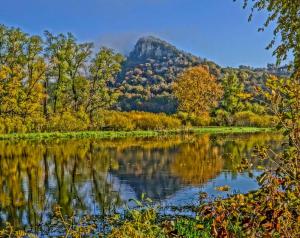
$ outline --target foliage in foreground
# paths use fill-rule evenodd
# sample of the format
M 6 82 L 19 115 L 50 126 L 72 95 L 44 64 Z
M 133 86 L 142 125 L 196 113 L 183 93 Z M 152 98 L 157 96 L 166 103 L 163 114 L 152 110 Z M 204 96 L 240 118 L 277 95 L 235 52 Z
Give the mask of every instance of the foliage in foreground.
M 88 216 L 78 219 L 74 216 L 68 217 L 63 215 L 59 207 L 55 208 L 51 224 L 42 234 L 64 237 L 92 237 L 97 236 L 101 237 L 118 238 L 128 237 L 139 238 L 146 238 L 185 237 L 189 238 L 206 237 L 299 237 L 300 233 L 299 213 L 300 203 L 300 199 L 292 194 L 286 194 L 276 188 L 281 185 L 281 181 L 274 180 L 272 184 L 269 183 L 260 190 L 245 195 L 239 194 L 224 200 L 217 200 L 209 204 L 204 203 L 199 207 L 192 210 L 197 212 L 197 216 L 193 217 L 174 217 L 165 218 L 158 215 L 158 211 L 155 207 L 148 205 L 142 200 L 136 202 L 140 205 L 133 209 L 128 209 L 124 216 L 118 215 L 107 216 L 105 221 L 102 223 Z M 37 237 L 40 233 L 33 233 L 20 230 L 16 230 L 8 223 L 6 228 L 0 232 L 0 237 Z

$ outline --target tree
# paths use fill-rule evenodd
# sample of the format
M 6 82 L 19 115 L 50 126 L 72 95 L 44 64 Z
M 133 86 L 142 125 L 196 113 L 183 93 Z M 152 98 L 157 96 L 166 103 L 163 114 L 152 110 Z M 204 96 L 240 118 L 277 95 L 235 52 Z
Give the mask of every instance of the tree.
M 300 172 L 300 87 L 300 19 L 299 15 L 300 9 L 300 1 L 288 0 L 253 0 L 252 12 L 249 18 L 250 21 L 255 10 L 260 11 L 267 10 L 269 14 L 263 28 L 259 29 L 262 30 L 270 25 L 270 23 L 276 21 L 276 26 L 274 32 L 274 37 L 268 47 L 269 48 L 273 47 L 276 42 L 276 38 L 279 33 L 281 37 L 279 45 L 275 49 L 273 54 L 276 55 L 278 64 L 287 59 L 287 54 L 292 53 L 293 57 L 293 73 L 291 79 L 280 79 L 272 78 L 268 80 L 268 85 L 270 93 L 266 93 L 266 97 L 270 104 L 270 108 L 277 116 L 279 120 L 279 124 L 278 127 L 283 128 L 288 136 L 291 153 L 285 156 L 283 166 L 288 172 L 292 168 L 296 168 L 296 175 L 288 177 L 299 182 Z M 248 6 L 250 0 L 244 0 L 244 9 Z M 298 191 L 300 192 L 300 187 L 298 187 Z
M 106 109 L 110 107 L 115 103 L 117 99 L 117 95 L 115 90 L 111 87 L 116 79 L 117 74 L 121 71 L 121 64 L 124 60 L 122 54 L 116 54 L 113 50 L 106 48 L 101 48 L 100 50 L 93 59 L 89 67 L 90 76 L 89 87 L 89 95 L 87 104 L 86 109 L 90 117 L 91 122 L 93 122 L 95 113 L 100 109 Z
M 46 108 L 48 111 L 48 104 L 50 101 L 53 112 L 55 113 L 59 110 L 66 110 L 68 104 L 63 100 L 68 96 L 67 92 L 70 86 L 70 84 L 67 77 L 66 72 L 68 68 L 68 64 L 66 58 L 68 41 L 74 41 L 74 37 L 70 34 L 67 36 L 60 34 L 57 36 L 52 35 L 51 33 L 46 31 L 45 34 L 46 38 L 45 49 L 45 57 L 48 62 L 47 73 L 47 92 L 49 96 L 49 100 L 46 103 Z
M 79 107 L 83 100 L 82 98 L 85 94 L 84 86 L 86 85 L 84 81 L 86 80 L 83 76 L 85 66 L 91 53 L 92 44 L 90 43 L 78 44 L 74 36 L 70 32 L 66 35 L 60 34 L 56 36 L 52 35 L 50 32 L 46 32 L 46 43 L 45 56 L 49 63 L 48 62 L 47 84 L 50 101 L 54 114 L 58 111 L 64 111 L 69 110 L 78 111 Z
M 222 85 L 224 92 L 223 98 L 221 104 L 221 105 L 226 111 L 231 113 L 232 114 L 242 110 L 244 107 L 243 100 L 249 97 L 249 95 L 244 92 L 244 87 L 243 83 L 241 83 L 238 77 L 234 72 L 229 72 L 231 73 L 226 74 L 222 80 Z
M 24 122 L 29 116 L 33 117 L 37 117 L 37 113 L 41 112 L 41 101 L 43 97 L 43 92 L 42 81 L 44 80 L 45 72 L 45 62 L 41 56 L 42 48 L 42 41 L 40 37 L 36 36 L 29 36 L 18 29 L 13 28 L 9 29 L 3 26 L 0 26 L 0 48 L 1 53 L 0 58 L 1 66 L 0 70 L 1 72 L 1 91 L 0 95 L 1 105 L 1 113 L 7 116 L 21 116 Z
M 66 72 L 71 84 L 71 91 L 69 92 L 71 96 L 71 104 L 74 111 L 79 111 L 80 106 L 83 106 L 88 94 L 88 85 L 87 78 L 83 74 L 85 70 L 86 64 L 92 52 L 91 49 L 93 45 L 92 43 L 88 43 L 78 44 L 73 40 L 68 42 L 68 49 L 67 53 L 66 62 L 68 63 L 68 67 Z
M 222 95 L 222 90 L 220 85 L 216 81 L 215 77 L 211 75 L 207 69 L 203 67 L 199 66 L 197 67 L 193 67 L 188 69 L 181 74 L 174 85 L 174 96 L 178 99 L 179 103 L 179 109 L 186 112 L 190 113 L 194 113 L 197 115 L 207 114 L 213 107 L 217 106 L 218 102 Z
M 23 90 L 22 101 L 20 104 L 21 110 L 21 114 L 24 121 L 26 120 L 28 116 L 36 119 L 42 117 L 42 102 L 45 97 L 44 84 L 46 69 L 46 64 L 43 57 L 41 55 L 43 48 L 42 41 L 40 37 L 36 36 L 32 36 L 27 39 L 25 50 L 25 55 L 26 59 L 25 70 L 26 79 L 23 83 Z
M 1 64 L 0 69 L 2 77 L 1 80 L 1 89 L 2 87 L 0 98 L 0 113 L 4 116 L 15 116 L 20 115 L 20 110 L 19 105 L 22 93 L 22 80 L 26 77 L 24 69 L 26 63 L 25 58 L 24 47 L 26 43 L 27 35 L 22 32 L 18 29 L 13 28 L 9 29 L 1 25 L 0 36 L 0 53 L 1 51 L 0 60 Z

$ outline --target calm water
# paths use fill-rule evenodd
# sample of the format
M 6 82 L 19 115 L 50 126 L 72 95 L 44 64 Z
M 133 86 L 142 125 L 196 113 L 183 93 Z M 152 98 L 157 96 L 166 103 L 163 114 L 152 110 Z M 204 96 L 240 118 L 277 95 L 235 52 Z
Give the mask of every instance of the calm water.
M 46 221 L 54 204 L 58 204 L 62 207 L 64 212 L 70 214 L 75 210 L 80 214 L 87 214 L 100 215 L 120 208 L 131 198 L 139 198 L 143 192 L 149 197 L 164 205 L 173 205 L 182 206 L 197 203 L 199 192 L 205 191 L 211 196 L 226 196 L 227 193 L 215 191 L 217 186 L 228 185 L 232 188 L 228 193 L 241 192 L 246 192 L 257 188 L 256 180 L 247 174 L 238 173 L 237 169 L 243 158 L 250 158 L 254 146 L 270 145 L 276 151 L 279 147 L 282 139 L 280 135 L 272 134 L 253 134 L 249 135 L 206 135 L 135 139 L 101 140 L 86 139 L 82 140 L 64 140 L 37 142 L 28 141 L 14 142 L 0 141 L 0 224 L 9 221 L 17 226 L 28 225 L 35 225 L 42 220 Z M 259 174 L 258 170 L 252 173 Z

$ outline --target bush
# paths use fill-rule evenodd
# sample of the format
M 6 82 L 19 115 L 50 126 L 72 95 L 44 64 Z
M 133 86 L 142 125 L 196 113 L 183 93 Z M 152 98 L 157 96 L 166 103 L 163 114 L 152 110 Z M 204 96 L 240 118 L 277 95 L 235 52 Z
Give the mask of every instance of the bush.
M 100 130 L 108 130 L 123 131 L 127 131 L 134 130 L 136 127 L 134 123 L 127 117 L 126 113 L 124 113 L 113 111 L 107 111 L 99 113 L 99 115 L 96 123 L 98 124 L 96 128 L 93 129 Z
M 17 116 L 15 117 L 1 117 L 0 120 L 0 131 L 2 134 L 9 133 L 17 133 L 17 132 L 21 133 L 25 133 L 28 131 L 25 124 L 23 122 L 22 118 Z
M 206 126 L 210 125 L 212 120 L 209 114 L 204 114 L 200 116 L 196 116 L 195 114 L 190 114 L 183 112 L 177 112 L 179 113 L 175 116 L 181 120 L 184 125 L 189 126 Z
M 7 133 L 16 133 L 39 132 L 45 131 L 50 132 L 66 132 L 90 130 L 109 130 L 120 131 L 143 130 L 158 130 L 177 129 L 181 127 L 181 121 L 177 118 L 173 116 L 169 116 L 163 113 L 155 114 L 156 113 L 138 112 L 102 111 L 98 112 L 93 123 L 91 124 L 88 116 L 84 111 L 74 112 L 67 111 L 61 113 L 51 114 L 47 121 L 42 117 L 38 117 L 26 118 L 25 122 L 21 117 L 0 117 L 0 133 L 4 134 Z
M 45 128 L 46 122 L 47 124 L 46 118 L 38 114 L 37 115 L 33 115 L 27 118 L 26 118 L 25 122 L 26 132 L 43 132 Z
M 136 126 L 136 129 L 145 130 L 158 130 L 173 129 L 180 128 L 181 124 L 181 121 L 175 117 L 169 116 L 163 113 L 156 114 L 150 113 L 133 112 L 131 113 L 127 113 L 130 119 L 133 120 Z
M 132 130 L 157 130 L 176 129 L 181 127 L 181 121 L 173 116 L 167 116 L 166 114 L 162 113 L 157 114 L 153 113 L 143 112 L 126 112 L 108 111 L 104 111 L 98 115 L 101 119 L 102 117 L 103 123 L 96 129 L 107 130 L 116 130 L 118 131 L 123 130 L 127 131 Z
M 264 127 L 268 127 L 276 125 L 276 121 L 275 117 L 268 115 L 258 115 L 250 111 L 242 111 L 244 112 L 239 112 L 233 115 L 233 122 L 235 126 L 249 126 Z
M 46 127 L 46 131 L 58 131 L 62 132 L 73 131 L 80 131 L 87 130 L 89 126 L 89 120 L 87 114 L 81 113 L 75 113 L 77 114 L 67 111 L 66 112 L 54 114 L 50 116 Z
M 9 117 L 0 117 L 0 133 L 4 134 L 9 133 L 19 133 L 38 132 L 43 131 L 46 121 L 44 118 L 39 115 L 33 115 L 30 117 L 26 117 L 25 119 L 19 116 Z
M 232 125 L 233 120 L 232 115 L 228 112 L 224 110 L 220 109 L 215 112 L 214 124 L 219 126 L 223 126 Z
M 117 227 L 113 227 L 112 232 L 106 237 L 111 238 L 135 237 L 138 238 L 165 238 L 167 237 L 164 233 L 163 229 L 159 226 L 156 220 L 158 219 L 156 210 L 150 207 L 143 209 L 133 209 L 128 211 L 127 213 L 128 218 L 123 221 L 121 226 Z
M 249 102 L 245 104 L 245 106 L 246 110 L 244 111 L 250 111 L 256 114 L 262 115 L 266 113 L 266 108 L 263 106 L 257 103 L 249 103 Z

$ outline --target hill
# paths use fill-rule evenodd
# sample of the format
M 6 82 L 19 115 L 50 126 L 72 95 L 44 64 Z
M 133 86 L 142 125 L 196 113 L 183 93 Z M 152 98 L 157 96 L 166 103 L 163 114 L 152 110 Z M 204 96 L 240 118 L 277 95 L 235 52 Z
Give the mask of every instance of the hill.
M 278 68 L 274 65 L 268 64 L 267 68 L 254 68 L 242 65 L 238 68 L 223 68 L 215 63 L 193 55 L 178 49 L 174 46 L 167 42 L 152 36 L 139 38 L 133 50 L 129 55 L 123 65 L 122 70 L 118 78 L 115 86 L 119 89 L 121 95 L 118 106 L 121 110 L 126 111 L 135 110 L 140 111 L 159 112 L 174 113 L 177 108 L 177 104 L 172 95 L 172 86 L 175 79 L 181 72 L 187 68 L 199 65 L 203 65 L 207 66 L 212 74 L 216 76 L 218 80 L 222 80 L 223 75 L 231 71 L 237 73 L 240 79 L 245 86 L 245 91 L 254 95 L 256 86 L 265 87 L 265 82 L 269 74 L 275 74 L 279 76 L 288 76 L 287 66 Z
M 120 101 L 120 105 L 121 109 L 126 111 L 131 110 L 138 110 L 156 112 L 164 112 L 171 113 L 176 111 L 176 102 L 171 95 L 172 91 L 172 85 L 178 74 L 182 72 L 184 69 L 201 64 L 203 60 L 193 55 L 177 49 L 176 47 L 160 39 L 151 36 L 139 39 L 123 66 L 123 69 L 117 81 L 117 86 L 120 90 L 122 94 Z

